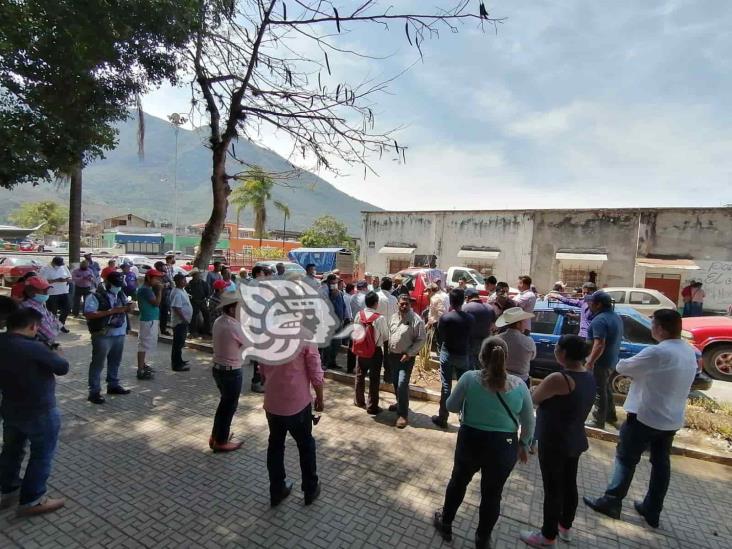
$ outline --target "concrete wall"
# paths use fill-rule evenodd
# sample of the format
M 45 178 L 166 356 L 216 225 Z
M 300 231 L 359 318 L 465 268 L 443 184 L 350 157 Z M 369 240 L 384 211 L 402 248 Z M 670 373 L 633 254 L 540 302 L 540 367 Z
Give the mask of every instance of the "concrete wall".
M 642 212 L 638 237 L 638 257 L 667 257 L 676 258 L 683 257 L 698 260 L 732 261 L 732 208 L 701 208 L 697 209 L 662 209 Z
M 531 215 L 520 212 L 377 212 L 364 215 L 364 231 L 362 236 L 361 257 L 362 269 L 377 274 L 388 274 L 389 259 L 407 259 L 408 256 L 378 254 L 381 248 L 388 245 L 399 244 L 416 246 L 415 255 L 437 255 L 437 268 L 446 270 L 450 267 L 476 263 L 492 264 L 494 275 L 502 279 L 513 280 L 530 268 L 531 244 L 533 225 Z M 502 251 L 496 260 L 485 260 L 458 258 L 458 252 L 465 246 L 498 248 Z
M 562 269 L 568 266 L 597 271 L 597 282 L 599 286 L 632 286 L 634 269 L 639 216 L 637 212 L 626 210 L 598 210 L 594 211 L 535 211 L 531 273 L 537 287 L 541 290 L 549 289 L 554 282 L 562 278 Z M 590 251 L 605 252 L 609 258 L 605 263 L 573 262 L 561 262 L 555 258 L 559 250 Z

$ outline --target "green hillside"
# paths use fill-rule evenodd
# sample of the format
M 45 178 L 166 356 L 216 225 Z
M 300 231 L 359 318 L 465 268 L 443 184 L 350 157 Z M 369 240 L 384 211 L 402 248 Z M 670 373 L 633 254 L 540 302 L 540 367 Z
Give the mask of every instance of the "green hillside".
M 102 217 L 131 212 L 156 221 L 173 220 L 173 204 L 174 129 L 167 121 L 146 115 L 145 158 L 141 161 L 137 155 L 136 133 L 137 123 L 134 117 L 119 127 L 119 143 L 117 149 L 108 153 L 107 158 L 94 163 L 84 171 L 84 217 Z M 303 170 L 296 179 L 287 182 L 287 186 L 276 185 L 272 197 L 289 205 L 292 215 L 287 224 L 293 230 L 306 229 L 316 217 L 326 214 L 334 215 L 347 225 L 351 234 L 360 234 L 361 210 L 378 208 L 345 194 L 321 178 Z M 179 217 L 180 223 L 198 223 L 207 221 L 211 206 L 210 183 L 211 155 L 204 145 L 206 139 L 205 130 L 191 131 L 181 129 L 179 136 L 178 185 Z M 0 189 L 0 220 L 22 202 L 52 199 L 67 203 L 66 190 L 50 183 L 34 187 L 29 185 L 9 191 Z M 244 161 L 262 166 L 266 171 L 277 172 L 291 171 L 293 167 L 287 160 L 273 152 L 247 141 L 239 141 L 235 146 L 237 156 Z M 268 228 L 282 228 L 282 216 L 272 207 L 268 212 Z M 250 212 L 242 213 L 242 224 L 251 226 L 252 216 Z M 234 162 L 229 159 L 229 171 L 235 171 Z M 229 213 L 229 219 L 235 219 L 233 208 Z

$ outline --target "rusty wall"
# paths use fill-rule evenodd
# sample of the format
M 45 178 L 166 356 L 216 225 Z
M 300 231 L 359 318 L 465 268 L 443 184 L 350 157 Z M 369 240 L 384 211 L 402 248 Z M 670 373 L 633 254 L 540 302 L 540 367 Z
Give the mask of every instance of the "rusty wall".
M 639 213 L 633 210 L 598 210 L 596 211 L 535 211 L 534 216 L 534 227 L 532 243 L 532 258 L 531 273 L 538 288 L 544 290 L 550 288 L 554 282 L 561 279 L 564 268 L 595 270 L 598 274 L 598 286 L 632 286 L 634 269 L 639 221 Z M 558 251 L 605 253 L 608 259 L 604 262 L 561 262 L 555 258 Z

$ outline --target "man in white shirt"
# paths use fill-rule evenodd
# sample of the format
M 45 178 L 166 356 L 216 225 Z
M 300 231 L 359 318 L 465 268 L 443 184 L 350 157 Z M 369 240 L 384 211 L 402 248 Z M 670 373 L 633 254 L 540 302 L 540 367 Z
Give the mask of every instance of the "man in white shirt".
M 528 275 L 523 275 L 518 278 L 517 290 L 519 290 L 519 294 L 514 299 L 518 307 L 519 307 L 528 313 L 533 313 L 537 299 L 537 295 L 531 290 L 532 280 Z M 531 328 L 531 319 L 527 319 L 522 322 L 521 328 L 525 332 L 530 332 Z
M 387 325 L 390 325 L 391 320 L 394 315 L 398 314 L 398 299 L 391 294 L 392 286 L 392 279 L 384 276 L 381 280 L 380 289 L 373 289 L 378 297 L 378 304 L 376 308 L 378 313 L 385 317 Z M 387 350 L 385 347 L 384 352 L 384 382 L 389 383 L 392 379 L 386 359 Z
M 61 331 L 68 334 L 69 330 L 65 326 L 65 322 L 69 313 L 70 304 L 69 301 L 69 284 L 71 281 L 71 274 L 68 268 L 65 266 L 63 257 L 57 256 L 52 259 L 51 263 L 40 270 L 39 276 L 45 279 L 51 286 L 48 290 L 48 297 L 47 308 L 54 316 L 58 314 L 58 318 L 61 325 Z
M 354 322 L 365 327 L 365 330 L 373 329 L 373 335 L 376 349 L 372 357 L 358 357 L 357 362 L 354 403 L 357 407 L 366 408 L 367 413 L 375 415 L 383 411 L 379 406 L 379 397 L 380 377 L 383 360 L 383 350 L 389 339 L 389 330 L 385 317 L 376 311 L 376 306 L 379 301 L 379 296 L 374 292 L 368 292 L 365 297 L 366 307 L 354 314 Z M 365 400 L 365 378 L 367 374 L 369 378 L 369 390 L 368 401 Z
M 355 319 L 359 311 L 364 309 L 366 307 L 365 302 L 365 297 L 369 291 L 368 289 L 368 285 L 365 280 L 361 280 L 356 283 L 356 288 L 357 292 L 352 296 L 350 304 L 353 319 Z
M 192 318 L 193 308 L 188 293 L 184 290 L 187 284 L 186 275 L 182 273 L 178 273 L 173 278 L 175 286 L 170 294 L 171 321 L 173 328 L 173 340 L 171 352 L 171 361 L 172 371 L 181 372 L 190 370 L 186 363 L 189 362 L 182 359 L 182 352 L 185 342 L 189 324 Z
M 583 497 L 585 503 L 596 511 L 616 519 L 620 517 L 622 502 L 630 487 L 636 466 L 645 450 L 650 447 L 651 470 L 649 487 L 644 500 L 634 502 L 634 507 L 650 526 L 657 528 L 671 474 L 670 452 L 676 431 L 683 427 L 685 408 L 689 392 L 697 371 L 696 355 L 694 349 L 681 339 L 681 316 L 677 311 L 661 309 L 653 313 L 652 336 L 660 343 L 647 347 L 635 356 L 618 361 L 616 371 L 633 379 L 624 407 L 627 412 L 627 419 L 620 429 L 620 438 L 617 448 L 613 475 L 604 495 L 598 498 Z

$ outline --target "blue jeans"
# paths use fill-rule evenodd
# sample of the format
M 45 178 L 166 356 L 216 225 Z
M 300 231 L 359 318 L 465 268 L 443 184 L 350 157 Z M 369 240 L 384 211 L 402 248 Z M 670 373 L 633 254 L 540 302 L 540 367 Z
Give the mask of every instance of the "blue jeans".
M 185 322 L 181 322 L 173 328 L 173 340 L 171 350 L 171 361 L 172 369 L 178 369 L 184 367 L 184 362 L 182 356 L 182 351 L 184 347 L 189 325 Z
M 447 421 L 449 414 L 446 407 L 446 399 L 450 396 L 452 387 L 453 375 L 459 380 L 462 375 L 470 368 L 468 356 L 451 354 L 443 345 L 440 352 L 440 368 L 441 390 L 440 402 L 438 415 L 441 421 Z
M 302 482 L 301 489 L 306 494 L 312 494 L 316 489 L 318 482 L 316 456 L 316 444 L 312 434 L 312 409 L 309 403 L 302 411 L 291 416 L 281 416 L 266 412 L 269 429 L 269 436 L 267 452 L 267 466 L 270 483 L 270 495 L 275 497 L 281 494 L 285 486 L 286 473 L 284 464 L 285 442 L 288 431 L 297 444 L 301 471 Z
M 120 387 L 118 376 L 119 369 L 121 362 L 124 349 L 125 335 L 116 336 L 92 335 L 92 359 L 90 365 L 88 378 L 89 394 L 99 394 L 101 390 L 101 373 L 104 368 L 105 360 L 107 364 L 107 374 L 106 378 L 107 388 Z
M 644 451 L 650 447 L 651 474 L 648 490 L 643 503 L 644 513 L 649 520 L 658 520 L 669 485 L 671 472 L 670 453 L 676 431 L 663 431 L 652 428 L 638 421 L 635 414 L 628 414 L 628 418 L 620 429 L 620 439 L 617 447 L 613 475 L 605 493 L 605 498 L 610 506 L 621 507 L 623 499 L 627 494 L 634 475 L 635 469 Z
M 416 359 L 412 358 L 405 362 L 401 362 L 402 354 L 396 353 L 389 353 L 388 358 L 389 368 L 397 400 L 397 415 L 404 418 L 408 418 L 409 402 L 409 386 L 411 373 Z
M 229 439 L 231 422 L 238 406 L 238 402 L 242 386 L 242 370 L 239 368 L 232 370 L 224 370 L 213 367 L 212 374 L 220 394 L 220 400 L 215 415 L 212 433 L 214 441 L 221 444 L 225 444 Z
M 9 494 L 20 488 L 20 506 L 32 506 L 38 504 L 47 491 L 46 483 L 50 474 L 60 428 L 60 411 L 56 408 L 30 418 L 3 417 L 3 445 L 0 457 L 0 489 L 3 494 Z M 26 441 L 30 442 L 30 455 L 22 481 L 20 477 L 20 469 L 24 458 Z

